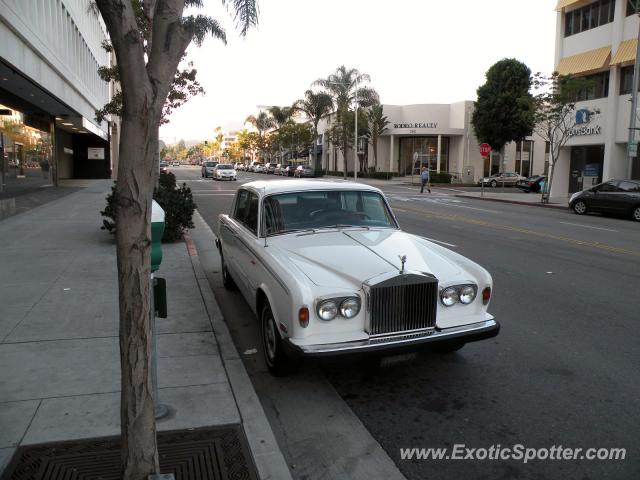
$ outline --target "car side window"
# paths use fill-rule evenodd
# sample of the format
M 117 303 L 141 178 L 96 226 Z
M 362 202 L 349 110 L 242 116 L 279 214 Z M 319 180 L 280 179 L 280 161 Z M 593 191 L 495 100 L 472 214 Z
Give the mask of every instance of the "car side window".
M 250 191 L 248 197 L 248 202 L 245 220 L 243 222 L 246 227 L 255 234 L 257 235 L 258 215 L 258 196 Z
M 602 184 L 598 187 L 596 187 L 596 190 L 600 192 L 617 192 L 621 190 L 618 187 L 615 182 L 607 182 L 603 184 Z
M 233 217 L 235 219 L 244 224 L 244 219 L 246 216 L 246 214 L 248 203 L 249 192 L 246 190 L 240 190 L 237 195 Z
M 633 182 L 627 181 L 621 181 L 619 185 L 619 189 L 622 191 L 627 192 L 631 192 L 640 193 L 640 183 Z

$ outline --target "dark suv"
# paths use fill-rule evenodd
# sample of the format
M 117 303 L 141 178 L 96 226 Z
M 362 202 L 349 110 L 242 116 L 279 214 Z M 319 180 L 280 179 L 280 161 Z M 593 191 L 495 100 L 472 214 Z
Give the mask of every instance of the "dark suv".
M 631 216 L 635 221 L 640 221 L 640 181 L 636 180 L 610 180 L 583 191 L 574 193 L 569 200 L 569 207 L 576 213 L 580 215 L 591 212 L 596 212 Z

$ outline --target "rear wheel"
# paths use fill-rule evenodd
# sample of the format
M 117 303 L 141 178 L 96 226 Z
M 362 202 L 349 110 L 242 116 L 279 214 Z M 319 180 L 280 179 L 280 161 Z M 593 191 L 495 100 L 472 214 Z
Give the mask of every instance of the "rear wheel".
M 491 181 L 490 185 L 492 188 L 496 188 L 498 184 L 496 180 L 492 180 L 494 181 Z
M 266 301 L 261 313 L 261 334 L 264 357 L 268 368 L 271 373 L 276 376 L 284 376 L 295 372 L 297 365 L 293 360 L 287 356 L 284 350 L 282 339 L 278 330 L 277 325 L 270 306 Z
M 635 221 L 639 221 L 640 223 L 640 206 L 636 206 L 632 213 L 632 217 Z
M 573 210 L 576 214 L 581 215 L 585 214 L 587 211 L 587 206 L 585 202 L 581 200 L 579 200 L 575 202 L 573 206 Z

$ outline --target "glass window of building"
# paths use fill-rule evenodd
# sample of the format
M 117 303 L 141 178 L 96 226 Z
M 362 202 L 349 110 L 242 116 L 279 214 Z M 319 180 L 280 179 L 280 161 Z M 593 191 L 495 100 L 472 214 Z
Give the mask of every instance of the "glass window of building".
M 619 94 L 622 95 L 631 93 L 633 88 L 633 77 L 634 69 L 633 65 L 630 66 L 622 67 L 620 77 L 620 90 Z
M 527 177 L 531 176 L 533 153 L 533 148 L 534 142 L 530 140 L 524 140 L 516 143 L 515 166 L 515 171 L 522 176 Z
M 583 101 L 609 97 L 608 96 L 609 84 L 609 71 L 608 71 L 582 77 L 587 81 L 591 82 L 590 86 L 577 92 L 575 96 L 575 101 Z
M 51 137 L 50 132 L 45 130 L 46 124 L 39 128 L 32 126 L 42 123 L 29 118 L 22 113 L 0 104 L 0 190 L 15 194 L 39 188 L 43 185 L 47 185 L 53 182 L 52 175 L 54 166 Z
M 630 16 L 634 14 L 636 14 L 636 0 L 627 0 L 626 17 Z
M 423 137 L 404 137 L 400 138 L 400 157 L 398 174 L 403 175 L 409 175 L 418 173 L 422 166 L 427 166 L 430 171 L 434 172 L 438 171 L 438 136 L 425 136 Z M 449 172 L 449 138 L 443 136 L 441 139 L 440 162 L 440 172 Z
M 569 36 L 601 26 L 613 22 L 615 11 L 615 0 L 599 0 L 590 4 L 565 13 L 565 37 Z

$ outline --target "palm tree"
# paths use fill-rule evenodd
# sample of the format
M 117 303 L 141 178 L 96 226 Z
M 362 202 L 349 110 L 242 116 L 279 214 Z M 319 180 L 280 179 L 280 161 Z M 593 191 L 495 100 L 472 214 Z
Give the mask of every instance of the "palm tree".
M 317 150 L 315 145 L 318 135 L 318 125 L 320 120 L 325 116 L 331 113 L 333 106 L 333 100 L 329 94 L 322 92 L 317 93 L 310 90 L 305 91 L 305 98 L 298 100 L 294 103 L 292 108 L 296 110 L 305 113 L 311 121 L 313 126 L 314 158 L 314 169 L 318 168 Z
M 283 127 L 285 124 L 291 120 L 295 112 L 295 110 L 291 107 L 286 107 L 273 106 L 267 109 L 271 117 L 275 126 L 279 129 Z
M 374 167 L 377 172 L 377 147 L 379 138 L 386 130 L 386 128 L 389 124 L 388 118 L 383 114 L 383 106 L 380 104 L 375 104 L 366 112 L 367 128 L 367 137 L 372 147 L 374 159 Z
M 318 79 L 312 85 L 324 88 L 332 98 L 337 114 L 336 122 L 342 122 L 344 113 L 349 111 L 352 105 L 354 107 L 364 108 L 368 107 L 379 102 L 379 97 L 376 91 L 369 87 L 360 87 L 361 83 L 370 81 L 369 75 L 361 73 L 356 68 L 346 68 L 343 64 L 325 79 Z M 344 158 L 344 174 L 346 179 L 347 171 L 346 152 L 348 147 L 346 136 L 343 141 L 342 150 Z M 358 168 L 358 163 L 355 157 L 357 147 L 354 141 L 354 168 Z
M 265 132 L 275 126 L 273 118 L 269 116 L 266 112 L 262 111 L 256 116 L 251 115 L 246 118 L 245 123 L 248 123 L 254 126 L 257 130 L 260 138 L 263 138 Z

